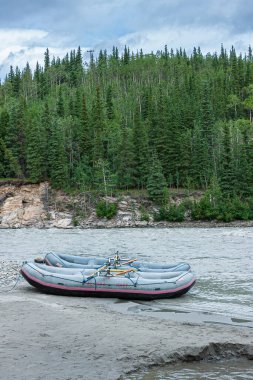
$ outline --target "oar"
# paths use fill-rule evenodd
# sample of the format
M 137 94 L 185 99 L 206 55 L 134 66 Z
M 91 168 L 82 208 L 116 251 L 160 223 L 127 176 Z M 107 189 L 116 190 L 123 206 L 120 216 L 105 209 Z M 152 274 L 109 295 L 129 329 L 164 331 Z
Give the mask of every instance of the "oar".
M 132 269 L 124 270 L 126 271 L 122 271 L 119 273 L 115 274 L 115 276 L 117 276 L 128 273 L 134 271 L 135 271 L 135 270 L 131 268 Z
M 122 263 L 122 265 L 127 265 L 132 263 L 136 261 L 137 261 L 137 259 L 134 259 L 130 260 L 126 262 Z
M 115 269 L 110 269 L 110 272 L 123 272 L 126 270 L 124 269 L 117 269 L 113 268 Z M 132 271 L 136 272 L 138 270 L 135 268 L 131 268 Z
M 132 263 L 138 260 L 136 259 L 131 259 L 133 260 L 129 260 L 125 262 L 120 261 L 122 262 L 119 263 L 117 264 L 113 264 L 116 266 L 116 265 L 120 266 L 124 266 Z
M 108 265 L 105 265 L 97 269 L 94 273 L 89 276 L 88 276 L 86 281 L 88 281 L 89 280 L 102 270 L 108 268 Z

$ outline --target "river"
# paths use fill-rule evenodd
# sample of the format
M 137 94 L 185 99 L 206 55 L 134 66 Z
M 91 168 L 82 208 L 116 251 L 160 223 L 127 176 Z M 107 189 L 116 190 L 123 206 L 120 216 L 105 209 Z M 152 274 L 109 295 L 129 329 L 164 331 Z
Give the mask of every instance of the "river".
M 8 230 L 0 230 L 0 260 L 18 260 L 20 263 L 25 260 L 32 260 L 37 256 L 43 256 L 45 252 L 51 251 L 94 256 L 113 256 L 117 250 L 123 256 L 149 261 L 174 263 L 184 261 L 189 262 L 197 278 L 197 282 L 190 292 L 184 296 L 176 299 L 160 300 L 152 302 L 128 302 L 108 301 L 111 307 L 121 312 L 151 315 L 158 318 L 169 319 L 190 323 L 207 323 L 230 324 L 248 328 L 253 328 L 253 232 L 253 228 L 212 228 L 208 229 L 200 228 L 146 229 L 117 229 L 81 230 L 77 229 L 67 230 L 54 229 L 46 230 L 28 229 Z M 195 377 L 183 377 L 182 378 L 192 379 Z M 163 378 L 153 376 L 152 379 Z M 227 377 L 232 379 L 240 377 Z M 163 375 L 165 379 L 170 378 Z

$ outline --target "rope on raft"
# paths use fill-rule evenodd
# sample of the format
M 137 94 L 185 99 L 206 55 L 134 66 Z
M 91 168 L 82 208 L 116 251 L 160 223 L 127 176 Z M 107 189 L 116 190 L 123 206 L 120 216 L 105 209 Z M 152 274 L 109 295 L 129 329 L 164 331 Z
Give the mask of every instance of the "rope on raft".
M 23 278 L 21 274 L 19 273 L 17 277 L 13 286 L 9 289 L 4 289 L 2 290 L 1 288 L 0 293 L 4 293 L 13 291 L 17 286 L 19 282 L 22 282 L 20 281 L 24 279 Z

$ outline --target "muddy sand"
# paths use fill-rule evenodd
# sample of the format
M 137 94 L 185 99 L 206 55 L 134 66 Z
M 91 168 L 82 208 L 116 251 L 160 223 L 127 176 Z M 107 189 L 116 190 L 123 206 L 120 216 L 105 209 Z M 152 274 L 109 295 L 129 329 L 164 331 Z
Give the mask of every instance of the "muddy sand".
M 111 306 L 120 301 L 113 299 L 79 298 L 48 295 L 40 293 L 23 281 L 13 292 L 6 292 L 2 286 L 0 292 L 0 380 L 26 380 L 46 380 L 109 379 L 124 379 L 124 374 L 155 365 L 162 365 L 175 361 L 196 360 L 207 357 L 219 357 L 244 356 L 253 360 L 253 328 L 247 328 L 223 325 L 190 323 L 162 320 L 152 317 L 123 313 L 115 310 Z

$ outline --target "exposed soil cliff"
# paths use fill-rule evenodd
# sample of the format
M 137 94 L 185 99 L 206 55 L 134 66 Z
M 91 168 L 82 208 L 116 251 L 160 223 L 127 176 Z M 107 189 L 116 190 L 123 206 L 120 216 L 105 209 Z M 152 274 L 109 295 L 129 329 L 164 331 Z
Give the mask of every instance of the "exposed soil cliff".
M 117 202 L 117 215 L 113 218 L 109 220 L 105 218 L 98 218 L 96 214 L 96 204 L 99 197 L 91 193 L 71 195 L 51 189 L 48 183 L 46 182 L 40 184 L 5 183 L 0 185 L 0 228 L 18 228 L 25 227 L 48 228 L 54 227 L 57 228 L 98 228 L 131 227 L 208 227 L 231 226 L 253 226 L 253 221 L 224 223 L 210 222 L 199 222 L 188 220 L 181 222 L 154 222 L 153 215 L 157 208 L 144 194 L 122 194 L 115 197 L 111 197 L 103 198 L 110 202 Z M 186 194 L 180 191 L 172 195 L 172 202 L 179 203 L 186 198 Z M 190 196 L 191 199 L 198 198 L 202 195 L 200 192 L 193 192 Z

